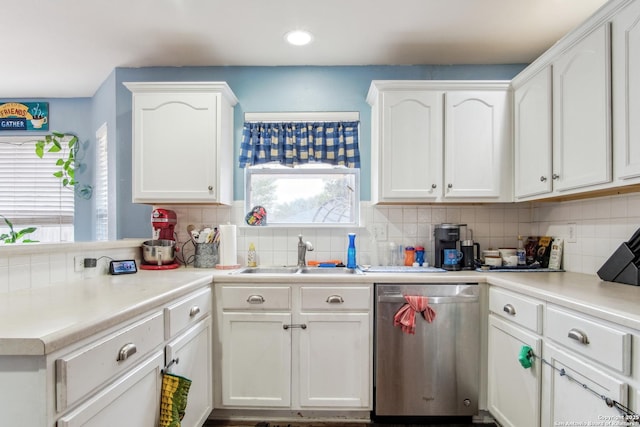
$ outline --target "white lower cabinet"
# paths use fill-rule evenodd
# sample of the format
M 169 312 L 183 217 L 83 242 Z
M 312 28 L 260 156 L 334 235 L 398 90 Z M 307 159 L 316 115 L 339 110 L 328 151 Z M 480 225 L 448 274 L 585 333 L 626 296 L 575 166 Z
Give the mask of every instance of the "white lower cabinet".
M 622 412 L 607 403 L 615 402 L 638 413 L 640 402 L 640 359 L 631 349 L 640 342 L 640 332 L 621 325 L 546 301 L 492 286 L 489 290 L 487 409 L 501 426 L 524 427 L 537 427 L 579 425 L 606 426 L 629 425 Z M 529 346 L 533 351 L 532 366 L 525 369 L 518 360 L 523 346 Z
M 535 363 L 528 369 L 524 369 L 517 358 L 523 346 L 530 346 L 536 354 L 541 354 L 542 346 L 542 339 L 534 334 L 501 319 L 491 314 L 489 318 L 488 343 L 488 400 L 489 410 L 502 426 L 519 427 L 534 427 L 540 425 L 541 368 L 540 363 Z
M 90 398 L 73 411 L 62 417 L 57 422 L 57 427 L 106 427 L 116 425 L 127 425 L 139 427 L 156 427 L 159 419 L 160 397 L 162 379 L 161 372 L 164 359 L 162 353 L 159 351 Z
M 206 318 L 167 344 L 165 348 L 165 366 L 173 362 L 170 373 L 188 378 L 192 381 L 190 388 L 184 417 L 181 422 L 182 427 L 200 427 L 206 420 L 213 409 L 212 352 L 211 329 L 210 316 Z
M 222 384 L 222 406 L 267 407 L 289 407 L 291 403 L 290 387 L 291 381 L 291 331 L 283 329 L 291 323 L 291 313 L 262 313 L 250 312 L 248 313 L 223 313 L 221 323 L 217 326 L 221 329 L 220 340 L 223 354 L 221 374 Z
M 28 356 L 0 356 L 0 395 L 3 415 L 0 425 L 62 427 L 104 427 L 117 425 L 141 427 L 156 427 L 160 419 L 160 403 L 164 368 L 173 374 L 184 376 L 192 381 L 181 427 L 201 427 L 213 410 L 213 376 L 211 318 L 212 295 L 210 285 L 202 288 L 130 319 L 124 320 L 105 330 L 77 341 L 48 354 Z
M 530 368 L 523 367 L 518 359 L 523 347 L 529 346 L 537 356 L 542 352 L 542 321 L 543 305 L 541 301 L 491 286 L 489 293 L 488 347 L 488 391 L 487 395 L 488 409 L 500 424 L 504 426 L 519 427 L 540 426 L 541 370 L 539 360 L 535 360 Z
M 216 358 L 214 372 L 221 377 L 215 407 L 257 409 L 371 409 L 372 373 L 371 306 L 372 302 L 371 286 L 332 286 L 320 285 L 309 287 L 298 285 L 275 286 L 266 284 L 234 285 L 216 285 L 216 314 L 215 341 L 221 344 Z
M 369 313 L 315 313 L 301 315 L 301 322 L 308 328 L 300 332 L 299 355 L 300 367 L 299 371 L 300 407 L 338 407 L 365 408 L 369 406 L 370 365 L 369 340 Z
M 550 343 L 545 342 L 543 352 L 545 359 L 550 365 L 543 366 L 545 387 L 544 398 L 545 413 L 542 426 L 565 425 L 625 425 L 616 408 L 608 407 L 601 396 L 606 396 L 626 406 L 628 397 L 628 384 L 622 379 L 607 373 L 596 365 L 589 363 Z M 564 370 L 565 375 L 560 375 L 559 370 Z M 583 384 L 589 387 L 584 389 Z

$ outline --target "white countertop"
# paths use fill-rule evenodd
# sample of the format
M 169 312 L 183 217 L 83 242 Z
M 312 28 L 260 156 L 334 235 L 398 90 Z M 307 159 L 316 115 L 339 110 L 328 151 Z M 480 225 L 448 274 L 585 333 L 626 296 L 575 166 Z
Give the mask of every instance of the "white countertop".
M 42 355 L 47 354 L 164 304 L 212 281 L 212 270 L 200 271 L 193 269 L 177 269 L 159 272 L 140 270 L 137 274 L 113 276 L 105 275 L 64 285 L 39 288 L 0 294 L 0 355 Z
M 285 275 L 231 274 L 227 270 L 181 268 L 167 271 L 141 271 L 133 275 L 110 276 L 106 275 L 69 284 L 0 294 L 0 355 L 45 355 L 139 315 L 214 281 L 214 283 L 325 283 L 334 284 L 365 283 L 441 283 L 472 282 L 487 283 L 512 290 L 640 330 L 640 287 L 601 281 L 597 276 L 574 273 L 488 273 L 476 272 L 408 273 L 399 274 L 373 273 L 358 275 Z

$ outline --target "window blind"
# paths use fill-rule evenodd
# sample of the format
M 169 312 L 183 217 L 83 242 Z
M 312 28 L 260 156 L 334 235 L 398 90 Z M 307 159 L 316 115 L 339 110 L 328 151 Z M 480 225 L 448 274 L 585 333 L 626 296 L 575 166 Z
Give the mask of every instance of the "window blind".
M 95 232 L 96 234 L 95 239 L 103 241 L 109 239 L 109 231 L 108 180 L 108 162 L 107 139 L 107 127 L 104 123 L 96 133 L 96 174 L 94 192 L 96 223 Z
M 0 213 L 11 220 L 14 225 L 30 225 L 73 224 L 74 212 L 74 193 L 73 188 L 64 188 L 60 179 L 53 176 L 54 172 L 60 168 L 56 166 L 57 156 L 45 156 L 42 160 L 35 155 L 35 144 L 39 137 L 0 137 Z

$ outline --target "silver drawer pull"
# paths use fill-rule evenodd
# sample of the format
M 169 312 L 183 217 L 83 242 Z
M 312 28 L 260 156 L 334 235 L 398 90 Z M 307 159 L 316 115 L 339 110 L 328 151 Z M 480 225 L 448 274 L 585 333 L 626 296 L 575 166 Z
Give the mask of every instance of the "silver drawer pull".
M 514 306 L 510 304 L 506 304 L 503 308 L 503 311 L 510 315 L 514 316 L 516 315 L 516 311 Z
M 297 328 L 306 329 L 308 325 L 304 324 L 285 324 L 284 326 L 283 324 L 283 329 L 287 330 L 291 328 Z
M 265 300 L 263 296 L 259 295 L 251 295 L 247 298 L 247 302 L 250 304 L 261 304 L 265 302 Z
M 192 307 L 191 308 L 189 314 L 190 317 L 194 317 L 198 315 L 200 313 L 200 309 L 198 306 L 194 306 Z
M 344 303 L 344 302 L 343 298 L 339 295 L 331 295 L 327 298 L 326 302 L 330 304 L 339 304 Z
M 124 361 L 137 352 L 137 348 L 135 344 L 133 343 L 127 343 L 119 350 L 118 354 L 117 361 Z
M 576 329 L 571 329 L 568 333 L 568 338 L 574 339 L 582 344 L 589 344 L 589 341 L 587 335 L 581 331 Z

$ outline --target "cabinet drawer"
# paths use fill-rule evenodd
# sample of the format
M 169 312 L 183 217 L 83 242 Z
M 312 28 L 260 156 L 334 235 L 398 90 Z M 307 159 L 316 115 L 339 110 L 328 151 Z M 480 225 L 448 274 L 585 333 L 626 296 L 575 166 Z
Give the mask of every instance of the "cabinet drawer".
M 554 307 L 547 307 L 546 316 L 547 325 L 546 330 L 548 337 L 578 353 L 588 357 L 626 375 L 630 375 L 631 347 L 631 335 L 620 329 L 606 325 L 601 321 L 589 317 L 585 315 Z
M 328 310 L 332 311 L 341 310 L 369 310 L 371 306 L 371 293 L 369 287 L 301 287 L 302 310 Z
M 190 295 L 183 299 L 165 308 L 165 338 L 170 339 L 182 330 L 191 325 L 196 323 L 201 319 L 207 316 L 211 311 L 212 299 L 211 290 L 208 286 L 207 288 Z
M 513 293 L 499 288 L 491 287 L 489 293 L 489 310 L 497 315 L 540 334 L 542 333 L 542 317 L 543 303 L 535 299 Z
M 122 372 L 131 367 L 148 353 L 162 344 L 164 340 L 163 316 L 162 312 L 158 312 L 99 340 L 56 360 L 56 406 L 58 411 L 64 410 L 89 394 L 102 384 L 113 379 Z
M 222 308 L 226 310 L 238 309 L 243 310 L 287 310 L 291 308 L 291 289 L 287 286 L 243 287 L 245 286 L 224 286 L 221 293 L 222 297 Z

